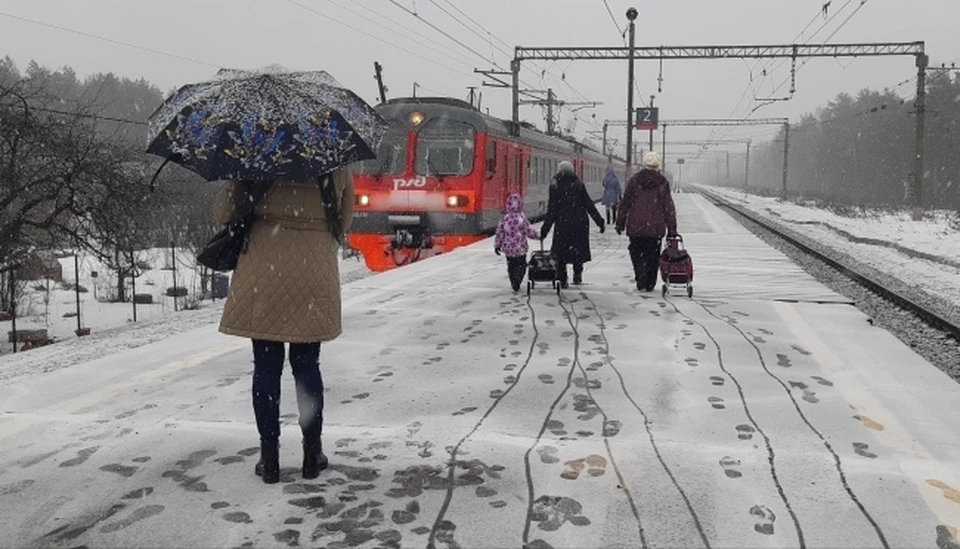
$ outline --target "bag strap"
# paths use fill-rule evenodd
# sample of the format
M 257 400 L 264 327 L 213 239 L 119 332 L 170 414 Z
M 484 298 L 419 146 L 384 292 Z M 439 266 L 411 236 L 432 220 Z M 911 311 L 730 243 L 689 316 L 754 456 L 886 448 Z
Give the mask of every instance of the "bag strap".
M 272 182 L 264 182 L 251 181 L 243 183 L 247 186 L 244 195 L 245 199 L 236 216 L 229 225 L 231 233 L 243 231 L 243 244 L 241 249 L 241 253 L 246 253 L 249 243 L 250 228 L 254 221 L 253 216 L 255 209 L 258 204 L 264 197 L 272 186 Z
M 245 199 L 239 209 L 235 218 L 231 221 L 231 225 L 245 223 L 248 218 L 254 213 L 256 207 L 270 189 L 272 182 L 257 182 L 251 181 L 243 183 L 248 187 L 245 190 Z
M 328 174 L 318 179 L 318 185 L 321 191 L 322 199 L 329 230 L 339 244 L 343 245 L 343 233 L 339 213 L 339 209 L 336 198 L 336 190 L 331 176 Z

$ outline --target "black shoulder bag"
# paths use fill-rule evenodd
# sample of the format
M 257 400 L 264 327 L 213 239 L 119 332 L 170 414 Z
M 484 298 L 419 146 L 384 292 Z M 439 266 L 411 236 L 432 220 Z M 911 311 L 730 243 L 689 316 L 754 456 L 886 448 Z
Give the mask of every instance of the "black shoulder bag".
M 245 192 L 245 199 L 236 217 L 212 238 L 199 253 L 197 257 L 198 263 L 215 271 L 222 272 L 227 272 L 235 269 L 240 255 L 246 251 L 250 228 L 255 218 L 254 212 L 257 205 L 269 189 L 271 185 L 264 183 L 252 183 L 249 191 Z
M 322 199 L 329 230 L 339 245 L 343 246 L 343 230 L 340 218 L 335 186 L 332 178 L 328 175 L 317 180 L 321 191 Z

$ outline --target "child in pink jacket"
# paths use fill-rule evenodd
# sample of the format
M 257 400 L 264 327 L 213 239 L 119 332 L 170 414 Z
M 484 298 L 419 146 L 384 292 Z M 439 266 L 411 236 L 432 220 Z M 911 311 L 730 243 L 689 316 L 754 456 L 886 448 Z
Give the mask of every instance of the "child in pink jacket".
M 507 259 L 508 275 L 514 291 L 518 291 L 523 280 L 527 264 L 528 239 L 539 239 L 539 233 L 534 230 L 523 212 L 523 198 L 518 194 L 508 195 L 506 212 L 498 224 L 495 237 L 495 251 L 497 255 L 505 254 Z

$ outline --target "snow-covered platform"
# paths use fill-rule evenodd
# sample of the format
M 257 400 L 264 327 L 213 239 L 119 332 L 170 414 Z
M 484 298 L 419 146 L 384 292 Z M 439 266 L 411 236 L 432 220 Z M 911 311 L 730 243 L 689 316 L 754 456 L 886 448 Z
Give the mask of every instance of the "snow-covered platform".
M 698 196 L 680 195 L 680 227 L 696 264 L 695 298 L 638 293 L 632 283 L 625 237 L 594 232 L 594 261 L 587 266 L 585 285 L 557 294 L 537 288 L 530 297 L 510 292 L 503 260 L 493 255 L 489 241 L 346 286 L 344 336 L 322 350 L 326 392 L 325 448 L 334 465 L 315 482 L 298 478 L 299 442 L 292 378 L 285 377 L 282 483 L 266 487 L 253 474 L 257 442 L 250 403 L 250 343 L 218 334 L 214 325 L 89 363 L 27 378 L 0 388 L 0 546 L 216 547 L 290 545 L 337 547 L 718 547 L 957 547 L 960 503 L 960 387 L 850 305 Z

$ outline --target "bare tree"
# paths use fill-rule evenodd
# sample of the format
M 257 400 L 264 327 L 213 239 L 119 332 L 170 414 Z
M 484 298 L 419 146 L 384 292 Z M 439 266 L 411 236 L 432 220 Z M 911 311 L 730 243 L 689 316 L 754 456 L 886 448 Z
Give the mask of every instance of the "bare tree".
M 95 117 L 80 108 L 70 112 L 44 107 L 51 101 L 41 87 L 22 80 L 10 86 L 0 86 L 0 120 L 4 129 L 0 134 L 0 256 L 0 263 L 5 263 L 33 248 L 50 246 L 65 239 L 78 241 L 83 239 L 81 220 L 90 219 L 111 205 L 111 200 L 129 194 L 136 181 L 124 164 L 132 152 L 97 135 Z M 100 247 L 91 243 L 92 250 Z

